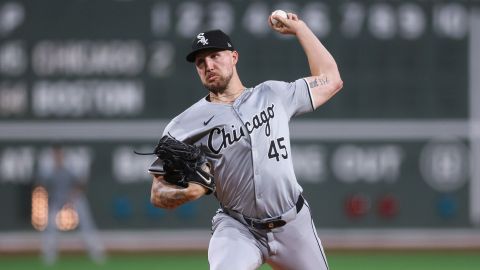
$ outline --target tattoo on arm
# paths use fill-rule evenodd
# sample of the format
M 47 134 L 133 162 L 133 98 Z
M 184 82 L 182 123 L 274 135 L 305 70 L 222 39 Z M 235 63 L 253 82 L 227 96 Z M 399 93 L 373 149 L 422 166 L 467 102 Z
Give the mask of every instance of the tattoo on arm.
M 324 74 L 319 75 L 321 76 L 316 76 L 313 81 L 312 80 L 309 84 L 310 88 L 314 88 L 320 86 L 324 86 L 328 84 L 329 82 L 328 77 Z
M 314 80 L 309 83 L 310 88 L 314 88 L 318 86 L 318 82 L 316 78 Z
M 322 74 L 322 75 L 318 77 L 319 83 L 319 84 L 323 86 L 329 84 L 329 81 L 327 76 Z
M 157 207 L 171 209 L 181 205 L 186 202 L 191 201 L 185 189 L 173 187 L 166 184 L 162 180 L 154 179 L 151 192 L 151 203 Z
M 154 196 L 155 204 L 163 208 L 170 208 L 168 209 L 174 208 L 180 205 L 189 201 L 184 191 L 180 189 L 158 189 Z

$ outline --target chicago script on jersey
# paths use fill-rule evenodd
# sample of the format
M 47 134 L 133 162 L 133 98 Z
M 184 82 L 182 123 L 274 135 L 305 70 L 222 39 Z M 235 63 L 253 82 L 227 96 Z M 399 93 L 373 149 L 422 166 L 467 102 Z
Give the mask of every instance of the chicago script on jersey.
M 265 134 L 267 137 L 270 136 L 271 131 L 270 124 L 270 119 L 274 119 L 274 104 L 271 105 L 259 113 L 258 113 L 253 116 L 251 121 L 246 121 L 243 126 L 242 126 L 237 129 L 232 125 L 232 130 L 229 132 L 222 128 L 216 127 L 212 129 L 209 133 L 208 143 L 208 147 L 213 153 L 218 154 L 222 149 L 227 147 L 239 141 L 243 137 L 248 134 L 250 134 L 255 130 L 261 128 L 265 123 Z M 216 144 L 214 142 L 214 138 L 217 136 L 221 136 L 220 143 Z

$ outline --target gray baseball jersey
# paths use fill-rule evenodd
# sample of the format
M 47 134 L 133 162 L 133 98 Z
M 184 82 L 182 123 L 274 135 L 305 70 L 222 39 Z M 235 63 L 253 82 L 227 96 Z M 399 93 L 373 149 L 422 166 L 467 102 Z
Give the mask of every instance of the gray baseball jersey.
M 312 221 L 308 205 L 299 200 L 302 189 L 295 177 L 291 156 L 289 125 L 291 117 L 314 110 L 313 101 L 307 81 L 303 78 L 291 83 L 276 81 L 267 81 L 252 88 L 248 88 L 231 104 L 212 103 L 203 98 L 172 120 L 165 129 L 164 133 L 191 144 L 207 146 L 210 151 L 209 160 L 212 164 L 217 189 L 215 195 L 223 208 L 213 217 L 213 234 L 209 247 L 209 260 L 211 269 L 255 269 L 266 261 L 276 269 L 328 269 L 322 246 Z M 286 222 L 285 226 L 268 230 L 252 228 L 244 217 L 262 220 L 280 216 Z M 299 208 L 297 200 L 308 207 Z
M 236 100 L 232 105 L 212 103 L 203 98 L 171 121 L 164 131 L 179 140 L 198 145 L 202 144 L 208 147 L 211 152 L 217 156 L 210 159 L 213 164 L 215 180 L 217 188 L 216 196 L 222 205 L 227 208 L 241 213 L 249 217 L 262 218 L 278 216 L 294 206 L 297 199 L 302 190 L 295 177 L 291 157 L 289 128 L 288 123 L 292 116 L 313 110 L 312 103 L 308 86 L 304 78 L 291 83 L 275 81 L 267 81 L 255 87 L 246 89 Z
M 64 165 L 60 167 L 55 167 L 48 170 L 44 170 L 40 171 L 39 176 L 39 184 L 46 187 L 49 195 L 49 199 L 51 204 L 55 204 L 55 206 L 61 208 L 64 204 L 68 202 L 73 192 L 84 183 L 84 179 L 81 178 L 73 174 L 71 170 L 67 169 Z
M 57 215 L 65 204 L 71 203 L 78 215 L 79 219 L 79 229 L 85 242 L 89 254 L 92 260 L 100 263 L 105 260 L 104 248 L 98 237 L 95 223 L 92 216 L 87 198 L 83 191 L 78 190 L 81 186 L 85 184 L 86 179 L 77 176 L 65 165 L 44 170 L 39 173 L 39 184 L 46 187 L 49 195 L 48 220 L 47 226 L 42 236 L 42 255 L 44 262 L 50 265 L 56 262 L 59 252 L 58 241 L 59 233 L 56 227 L 56 219 Z

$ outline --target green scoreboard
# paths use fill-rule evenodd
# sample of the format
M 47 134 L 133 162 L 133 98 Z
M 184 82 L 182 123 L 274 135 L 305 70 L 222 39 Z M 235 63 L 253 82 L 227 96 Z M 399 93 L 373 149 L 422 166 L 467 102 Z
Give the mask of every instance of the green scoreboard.
M 33 230 L 32 219 L 36 201 L 31 195 L 40 170 L 51 165 L 51 142 L 65 143 L 67 163 L 78 174 L 89 179 L 88 197 L 95 219 L 101 229 L 207 228 L 218 204 L 212 195 L 170 211 L 155 209 L 149 204 L 151 177 L 145 172 L 153 157 L 137 156 L 132 152 L 152 149 L 169 120 L 206 94 L 192 65 L 184 60 L 192 39 L 198 32 L 218 28 L 230 34 L 240 55 L 238 70 L 245 86 L 253 86 L 266 80 L 292 81 L 310 75 L 306 58 L 295 38 L 282 36 L 269 29 L 266 18 L 275 8 L 295 12 L 307 23 L 336 59 L 344 82 L 343 90 L 315 112 L 291 120 L 292 152 L 296 174 L 312 207 L 317 226 L 324 228 L 469 228 L 480 224 L 480 105 L 480 1 L 389 0 L 367 1 L 304 0 L 300 1 L 246 0 L 187 1 L 149 0 L 47 0 L 41 1 L 9 0 L 0 2 L 0 203 L 0 230 Z

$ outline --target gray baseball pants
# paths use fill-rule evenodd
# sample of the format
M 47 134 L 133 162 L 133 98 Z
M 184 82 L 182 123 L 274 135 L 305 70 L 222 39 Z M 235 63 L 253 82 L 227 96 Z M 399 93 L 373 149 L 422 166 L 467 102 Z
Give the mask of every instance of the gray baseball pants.
M 284 226 L 270 230 L 260 230 L 254 229 L 246 225 L 245 221 L 238 218 L 234 218 L 221 210 L 219 210 L 212 220 L 212 226 L 213 234 L 209 246 L 208 257 L 211 270 L 251 270 L 259 268 L 264 263 L 268 263 L 274 270 L 285 270 L 289 269 L 296 270 L 328 270 L 328 265 L 324 251 L 313 222 L 308 204 L 306 203 L 299 213 L 289 213 L 290 219 Z

